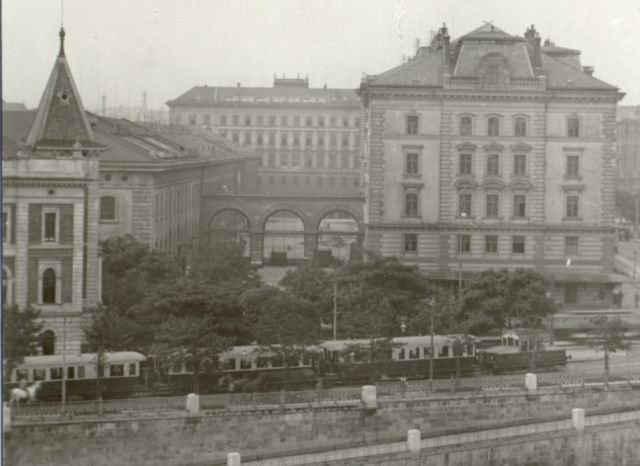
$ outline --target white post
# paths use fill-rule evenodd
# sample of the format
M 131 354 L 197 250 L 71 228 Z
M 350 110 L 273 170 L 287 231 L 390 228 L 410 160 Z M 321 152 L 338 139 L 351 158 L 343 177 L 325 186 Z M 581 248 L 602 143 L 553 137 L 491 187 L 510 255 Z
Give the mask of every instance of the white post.
M 373 410 L 377 409 L 377 401 L 376 386 L 371 385 L 367 385 L 362 387 L 362 401 L 364 409 Z
M 186 408 L 188 416 L 197 416 L 199 413 L 199 395 L 191 393 L 187 395 L 186 404 Z
M 414 429 L 410 429 L 407 434 L 407 444 L 408 448 L 411 453 L 420 453 L 421 447 L 421 434 L 420 430 Z
M 537 390 L 537 375 L 534 373 L 527 373 L 525 377 L 525 387 L 528 393 L 535 393 Z
M 12 431 L 11 430 L 12 425 L 11 412 L 11 407 L 7 402 L 3 402 L 3 431 L 7 433 Z
M 584 424 L 585 412 L 583 408 L 573 408 L 572 411 L 572 425 L 574 429 L 580 432 L 584 431 Z
M 228 453 L 227 458 L 227 466 L 241 466 L 241 457 L 240 453 L 234 452 L 230 453 Z

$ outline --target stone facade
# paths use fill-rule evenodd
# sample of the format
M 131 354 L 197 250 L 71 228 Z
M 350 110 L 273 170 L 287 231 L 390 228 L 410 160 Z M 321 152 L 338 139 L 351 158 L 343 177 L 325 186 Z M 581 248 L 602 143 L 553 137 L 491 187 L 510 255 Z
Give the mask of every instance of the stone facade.
M 75 86 L 64 52 L 64 31 L 61 29 L 61 48 L 39 106 L 26 137 L 17 145 L 3 144 L 3 231 L 8 232 L 3 237 L 3 304 L 16 304 L 22 309 L 32 306 L 41 311 L 40 318 L 44 325 L 43 332 L 54 332 L 54 353 L 79 353 L 82 339 L 81 323 L 85 309 L 98 304 L 99 273 L 97 244 L 98 240 L 97 221 L 99 156 L 107 147 L 96 142 Z
M 531 267 L 543 274 L 555 299 L 566 308 L 611 307 L 613 286 L 624 279 L 613 272 L 614 225 L 615 107 L 622 94 L 614 87 L 592 77 L 592 68 L 580 68 L 578 51 L 557 47 L 549 42 L 542 46 L 533 26 L 523 37 L 512 36 L 488 24 L 452 42 L 445 27 L 439 31 L 432 44 L 419 50 L 415 58 L 397 68 L 363 79 L 360 91 L 364 106 L 364 133 L 369 135 L 363 151 L 365 201 L 366 248 L 416 264 L 433 278 L 452 283 L 475 272 L 491 268 Z

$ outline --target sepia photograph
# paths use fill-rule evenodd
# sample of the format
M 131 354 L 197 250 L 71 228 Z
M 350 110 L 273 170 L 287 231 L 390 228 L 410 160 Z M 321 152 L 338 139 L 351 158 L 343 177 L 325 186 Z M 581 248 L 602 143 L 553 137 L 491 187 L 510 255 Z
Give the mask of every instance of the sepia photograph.
M 625 0 L 487 0 L 3 0 L 1 5 L 2 183 L 2 465 L 11 466 L 640 466 L 640 2 Z

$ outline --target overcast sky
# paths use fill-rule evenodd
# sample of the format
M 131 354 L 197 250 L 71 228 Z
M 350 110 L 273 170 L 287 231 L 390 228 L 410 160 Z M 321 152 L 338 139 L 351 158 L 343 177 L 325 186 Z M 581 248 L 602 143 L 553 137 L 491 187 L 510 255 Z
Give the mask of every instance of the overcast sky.
M 288 77 L 309 75 L 311 87 L 357 87 L 363 72 L 377 74 L 399 64 L 403 55 L 413 54 L 416 36 L 427 43 L 430 32 L 446 22 L 453 39 L 489 21 L 510 34 L 521 35 L 533 23 L 543 39 L 550 38 L 558 45 L 582 50 L 582 64 L 595 66 L 595 76 L 617 86 L 627 94 L 622 105 L 640 105 L 640 0 L 537 0 L 533 1 L 493 0 L 479 2 L 468 0 L 64 0 L 64 25 L 67 32 L 66 52 L 85 105 L 89 109 L 98 108 L 102 94 L 107 95 L 107 106 L 141 104 L 143 90 L 147 92 L 150 105 L 157 108 L 196 85 L 216 85 L 271 86 L 274 73 Z M 2 87 L 4 100 L 22 102 L 31 108 L 37 105 L 57 53 L 61 13 L 60 0 L 3 0 L 2 5 Z

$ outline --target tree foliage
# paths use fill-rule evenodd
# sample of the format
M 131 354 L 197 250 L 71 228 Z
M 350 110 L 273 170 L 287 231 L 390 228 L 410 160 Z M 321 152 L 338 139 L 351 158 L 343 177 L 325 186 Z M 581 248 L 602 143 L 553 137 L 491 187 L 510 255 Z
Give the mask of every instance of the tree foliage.
M 604 351 L 604 364 L 605 376 L 608 375 L 609 367 L 609 353 L 629 349 L 631 345 L 625 339 L 625 334 L 627 328 L 619 317 L 611 318 L 607 316 L 598 316 L 590 319 L 591 329 L 588 335 L 589 342 L 591 346 Z
M 2 307 L 3 321 L 3 340 L 4 372 L 5 380 L 9 380 L 10 375 L 15 368 L 24 362 L 24 357 L 37 354 L 38 350 L 38 338 L 39 334 L 42 329 L 42 325 L 38 319 L 40 312 L 29 306 L 22 312 L 16 304 Z
M 218 356 L 232 345 L 232 338 L 220 336 L 220 325 L 216 318 L 210 315 L 190 315 L 182 317 L 171 316 L 160 325 L 155 336 L 155 341 L 151 349 L 153 355 L 159 360 L 171 365 L 184 366 L 193 372 L 193 389 L 196 394 L 200 391 L 200 375 L 218 369 Z
M 468 282 L 465 288 L 461 304 L 461 318 L 465 320 L 476 318 L 472 331 L 480 333 L 493 328 L 510 328 L 514 323 L 526 321 L 529 327 L 536 328 L 542 327 L 546 316 L 555 311 L 555 305 L 552 300 L 546 296 L 547 290 L 542 276 L 533 270 L 520 268 L 512 272 L 506 269 L 498 270 L 491 269 L 480 273 Z

